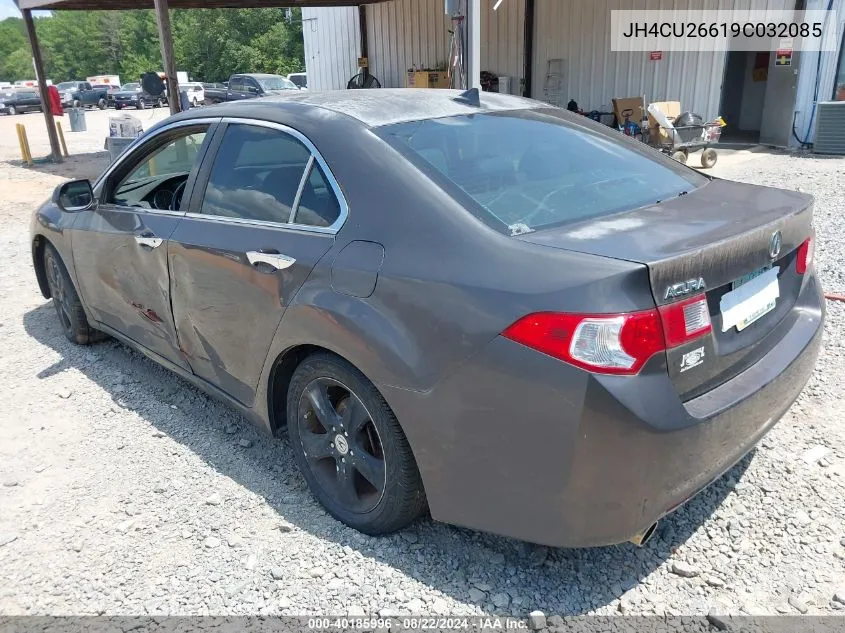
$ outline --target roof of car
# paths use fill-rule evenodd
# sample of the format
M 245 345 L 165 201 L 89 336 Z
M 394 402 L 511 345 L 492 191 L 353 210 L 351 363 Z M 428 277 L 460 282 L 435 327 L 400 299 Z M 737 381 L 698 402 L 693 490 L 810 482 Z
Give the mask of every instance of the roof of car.
M 250 77 L 259 79 L 264 78 L 276 77 L 280 77 L 282 75 L 263 73 L 240 73 L 234 76 Z
M 370 127 L 375 127 L 396 123 L 426 119 L 500 111 L 536 108 L 542 106 L 539 102 L 515 96 L 489 92 L 480 93 L 480 106 L 475 106 L 459 99 L 462 91 L 443 89 L 362 89 L 318 92 L 306 91 L 291 91 L 287 94 L 257 99 L 233 101 L 212 106 L 216 114 L 223 116 L 248 116 L 270 120 L 281 119 L 288 104 L 303 104 L 349 116 Z M 207 116 L 210 111 L 207 107 L 201 112 Z

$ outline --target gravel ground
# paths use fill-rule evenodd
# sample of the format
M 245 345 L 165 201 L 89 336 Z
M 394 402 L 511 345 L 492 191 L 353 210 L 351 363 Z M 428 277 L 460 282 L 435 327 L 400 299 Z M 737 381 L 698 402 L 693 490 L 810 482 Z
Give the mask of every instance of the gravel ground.
M 365 537 L 332 520 L 312 499 L 296 471 L 286 440 L 260 436 L 240 417 L 134 351 L 112 341 L 86 348 L 71 345 L 61 334 L 52 306 L 38 294 L 29 257 L 27 226 L 35 201 L 43 199 L 62 176 L 91 175 L 103 167 L 103 154 L 87 154 L 64 166 L 31 170 L 0 161 L 0 301 L 6 316 L 0 323 L 0 381 L 5 398 L 0 417 L 0 614 L 477 614 L 494 613 L 524 616 L 537 608 L 549 616 L 584 614 L 826 614 L 845 608 L 845 428 L 841 423 L 844 304 L 829 302 L 824 355 L 799 401 L 757 449 L 713 486 L 663 521 L 655 538 L 641 550 L 630 545 L 588 550 L 553 550 L 422 520 L 400 534 L 382 538 Z M 809 191 L 817 196 L 818 257 L 827 291 L 845 292 L 844 160 L 759 154 L 716 168 L 724 177 Z M 14 138 L 7 121 L 0 119 L 0 146 L 7 148 Z M 96 139 L 73 141 L 90 151 L 102 147 Z

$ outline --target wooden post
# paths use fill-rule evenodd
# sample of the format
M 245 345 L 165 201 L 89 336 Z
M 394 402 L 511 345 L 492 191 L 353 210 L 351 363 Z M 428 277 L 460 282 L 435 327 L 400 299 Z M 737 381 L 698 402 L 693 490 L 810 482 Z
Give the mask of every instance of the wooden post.
M 47 127 L 48 136 L 51 148 L 51 157 L 54 162 L 59 163 L 63 160 L 53 116 L 50 110 L 50 102 L 43 65 L 43 61 L 38 43 L 35 27 L 30 10 L 23 10 L 22 13 L 32 52 L 37 78 L 43 113 Z
M 168 0 L 155 0 L 155 10 L 161 48 L 162 57 L 168 92 L 168 100 L 171 114 L 175 114 L 181 111 L 180 98 L 177 79 L 177 73 L 174 56 L 172 35 L 169 14 L 169 7 Z
M 68 152 L 66 143 L 62 127 L 60 121 L 56 121 L 56 127 L 62 150 L 63 156 L 68 158 Z

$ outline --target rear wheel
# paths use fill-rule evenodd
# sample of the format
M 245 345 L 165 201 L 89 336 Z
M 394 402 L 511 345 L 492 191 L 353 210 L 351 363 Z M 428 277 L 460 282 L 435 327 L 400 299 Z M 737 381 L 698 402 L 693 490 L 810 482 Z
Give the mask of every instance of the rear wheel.
M 145 101 L 144 103 L 143 99 L 140 99 L 137 106 L 137 109 L 141 110 L 145 109 Z
M 98 108 L 101 110 L 105 110 L 107 106 L 107 103 L 105 99 L 100 99 L 97 104 Z
M 376 388 L 353 366 L 336 356 L 327 353 L 311 355 L 298 366 L 290 382 L 287 400 L 287 413 L 289 437 L 296 461 L 314 495 L 333 517 L 360 531 L 374 535 L 400 530 L 419 516 L 426 506 L 421 480 L 411 449 L 393 413 Z
M 63 263 L 55 248 L 51 244 L 46 244 L 44 254 L 44 265 L 49 288 L 59 320 L 65 335 L 72 342 L 84 345 L 91 343 L 103 338 L 103 334 L 90 326 L 78 295 Z
M 16 108 L 13 106 L 9 106 L 8 109 L 8 114 L 11 115 L 15 115 L 18 113 Z
M 718 157 L 716 150 L 712 148 L 707 148 L 702 152 L 701 159 L 701 164 L 703 168 L 712 168 L 716 164 Z
M 681 163 L 686 165 L 687 159 L 687 153 L 681 150 L 679 150 L 672 153 L 671 157 Z

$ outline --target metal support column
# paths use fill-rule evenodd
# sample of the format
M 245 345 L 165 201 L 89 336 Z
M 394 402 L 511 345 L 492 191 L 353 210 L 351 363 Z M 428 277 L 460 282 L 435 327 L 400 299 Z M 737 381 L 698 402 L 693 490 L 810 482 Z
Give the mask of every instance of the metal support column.
M 480 75 L 481 69 L 481 0 L 467 0 L 467 8 L 468 60 L 467 66 L 468 70 L 467 84 L 469 88 L 476 88 L 481 89 Z
M 155 11 L 164 68 L 168 93 L 168 101 L 171 114 L 175 114 L 181 111 L 180 95 L 178 87 L 177 74 L 174 56 L 172 34 L 170 21 L 168 0 L 155 0 Z
M 32 52 L 44 117 L 47 127 L 48 136 L 51 148 L 51 157 L 54 162 L 59 163 L 63 161 L 61 150 L 53 116 L 50 110 L 50 103 L 42 57 L 38 43 L 35 27 L 30 10 L 23 10 L 22 13 Z

